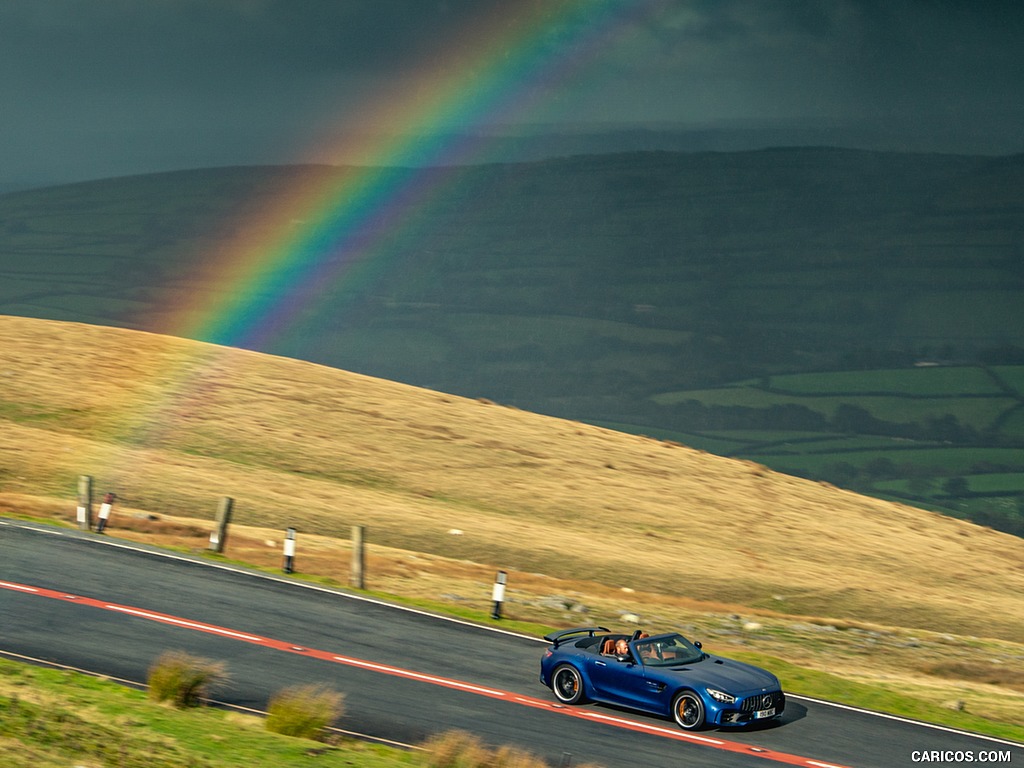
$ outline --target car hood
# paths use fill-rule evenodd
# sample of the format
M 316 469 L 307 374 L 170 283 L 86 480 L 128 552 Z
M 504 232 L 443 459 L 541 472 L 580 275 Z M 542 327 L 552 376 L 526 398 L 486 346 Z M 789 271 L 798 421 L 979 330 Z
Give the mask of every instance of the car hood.
M 703 660 L 679 667 L 651 668 L 651 672 L 677 681 L 713 687 L 738 696 L 765 690 L 775 690 L 780 688 L 778 680 L 774 675 L 758 667 L 730 659 L 707 655 Z

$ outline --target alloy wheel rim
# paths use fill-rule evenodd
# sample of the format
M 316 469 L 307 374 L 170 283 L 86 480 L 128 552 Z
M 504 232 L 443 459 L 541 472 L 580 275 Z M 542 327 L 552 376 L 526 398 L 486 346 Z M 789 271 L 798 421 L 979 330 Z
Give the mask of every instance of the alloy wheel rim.
M 570 698 L 576 693 L 578 685 L 575 675 L 569 671 L 563 671 L 559 673 L 558 682 L 558 687 L 560 692 L 564 698 Z
M 699 709 L 695 701 L 690 696 L 683 696 L 677 705 L 677 711 L 679 719 L 684 725 L 692 725 L 696 723 L 699 715 Z

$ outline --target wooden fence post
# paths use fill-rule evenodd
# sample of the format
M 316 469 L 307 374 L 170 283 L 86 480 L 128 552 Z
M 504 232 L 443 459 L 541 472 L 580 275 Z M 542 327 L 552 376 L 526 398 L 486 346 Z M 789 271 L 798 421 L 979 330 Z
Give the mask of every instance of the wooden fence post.
M 78 479 L 78 495 L 77 518 L 79 529 L 88 531 L 91 530 L 92 520 L 92 487 L 93 477 L 85 475 L 80 475 Z
M 219 503 L 217 512 L 215 529 L 211 532 L 210 539 L 209 549 L 218 553 L 222 553 L 226 542 L 228 526 L 231 518 L 233 506 L 233 499 L 230 497 L 222 497 Z
M 357 525 L 352 527 L 351 540 L 352 551 L 351 556 L 351 578 L 350 583 L 352 587 L 359 589 L 365 589 L 364 568 L 365 564 L 364 541 L 365 527 Z

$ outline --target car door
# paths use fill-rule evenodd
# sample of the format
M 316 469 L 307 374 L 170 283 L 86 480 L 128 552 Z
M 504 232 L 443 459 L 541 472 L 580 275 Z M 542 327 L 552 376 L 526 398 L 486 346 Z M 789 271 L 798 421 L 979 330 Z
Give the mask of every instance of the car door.
M 621 661 L 618 657 L 601 655 L 588 659 L 588 672 L 596 698 L 611 703 L 648 710 L 654 709 L 654 692 L 645 678 L 643 666 L 631 659 Z

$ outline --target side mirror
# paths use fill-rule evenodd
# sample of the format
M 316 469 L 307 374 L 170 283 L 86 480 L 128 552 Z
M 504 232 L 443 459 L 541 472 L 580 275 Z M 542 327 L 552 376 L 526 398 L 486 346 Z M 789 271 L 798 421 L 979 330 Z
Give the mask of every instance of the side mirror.
M 702 644 L 700 641 L 696 641 L 695 643 L 694 641 L 694 646 L 699 649 L 702 649 Z
M 616 655 L 617 662 L 632 662 L 631 656 L 627 655 Z

